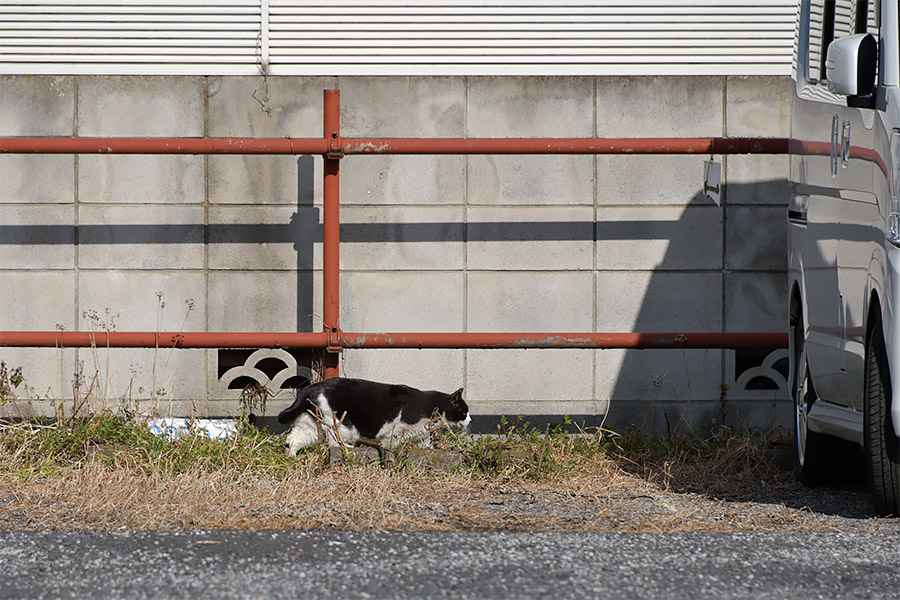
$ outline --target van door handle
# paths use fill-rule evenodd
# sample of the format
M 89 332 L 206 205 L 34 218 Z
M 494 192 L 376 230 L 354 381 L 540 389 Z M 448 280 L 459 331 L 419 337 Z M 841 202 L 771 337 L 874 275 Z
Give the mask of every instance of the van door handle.
M 832 178 L 836 178 L 837 174 L 838 164 L 839 122 L 839 116 L 835 114 L 832 121 L 830 156 L 830 170 Z
M 850 121 L 846 121 L 843 125 L 842 130 L 840 152 L 842 168 L 846 169 L 848 167 L 850 160 L 850 129 L 851 125 Z

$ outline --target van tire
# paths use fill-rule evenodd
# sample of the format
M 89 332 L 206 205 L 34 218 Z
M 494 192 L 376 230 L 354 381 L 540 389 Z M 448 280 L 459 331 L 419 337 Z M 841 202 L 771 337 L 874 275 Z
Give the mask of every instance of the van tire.
M 892 426 L 889 405 L 891 394 L 891 381 L 880 317 L 876 317 L 867 339 L 865 373 L 864 448 L 874 506 L 880 516 L 900 516 L 900 439 L 895 434 Z

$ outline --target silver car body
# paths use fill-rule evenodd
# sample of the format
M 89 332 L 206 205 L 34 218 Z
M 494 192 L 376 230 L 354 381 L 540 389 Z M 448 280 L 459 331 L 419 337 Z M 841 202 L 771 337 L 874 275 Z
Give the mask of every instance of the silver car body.
M 792 110 L 791 137 L 791 197 L 789 209 L 788 263 L 791 298 L 801 299 L 808 368 L 818 398 L 808 414 L 808 430 L 863 444 L 865 363 L 868 328 L 878 321 L 882 324 L 891 381 L 900 382 L 900 315 L 895 316 L 900 305 L 900 222 L 896 204 L 900 135 L 900 50 L 898 44 L 900 11 L 896 0 L 854 2 L 838 0 L 837 9 L 867 10 L 873 40 L 865 40 L 852 29 L 833 32 L 834 42 L 825 50 L 821 28 L 823 0 L 802 0 L 798 17 L 794 69 L 796 92 Z M 858 43 L 877 41 L 877 75 L 874 93 L 863 99 L 855 98 Z M 894 433 L 900 436 L 900 384 L 893 387 L 890 411 Z

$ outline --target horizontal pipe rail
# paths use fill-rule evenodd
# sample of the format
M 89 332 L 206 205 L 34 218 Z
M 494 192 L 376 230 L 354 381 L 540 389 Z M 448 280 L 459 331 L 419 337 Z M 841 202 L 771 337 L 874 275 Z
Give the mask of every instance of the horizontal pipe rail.
M 188 348 L 348 348 L 390 348 L 545 349 L 554 348 L 607 349 L 700 348 L 723 349 L 752 348 L 783 348 L 788 346 L 788 335 L 784 333 L 702 332 L 696 333 L 391 333 L 322 332 L 318 333 L 216 332 L 127 332 L 1 331 L 0 346 L 33 347 L 122 347 L 145 348 L 165 347 Z
M 787 334 L 773 333 L 737 333 L 721 332 L 683 333 L 475 333 L 416 333 L 360 334 L 343 332 L 343 348 L 445 348 L 497 349 L 578 348 L 625 349 L 680 348 L 738 348 L 761 347 L 772 348 L 787 347 L 788 340 Z
M 253 347 L 284 348 L 325 348 L 327 335 L 324 331 L 319 333 L 215 332 L 114 332 L 98 331 L 94 332 L 66 331 L 2 331 L 0 335 L 0 347 L 95 347 L 152 348 L 158 347 L 197 348 L 249 348 Z
M 381 139 L 342 139 L 343 154 L 766 154 L 787 154 L 789 149 L 789 140 L 785 138 L 711 138 L 469 138 L 442 138 L 420 139 L 393 138 Z
M 380 154 L 787 154 L 790 142 L 787 138 L 727 138 L 719 137 L 697 138 L 424 138 L 420 139 L 400 138 L 214 138 L 0 137 L 0 153 L 79 154 L 99 153 L 104 154 L 321 154 L 335 159 L 347 155 Z

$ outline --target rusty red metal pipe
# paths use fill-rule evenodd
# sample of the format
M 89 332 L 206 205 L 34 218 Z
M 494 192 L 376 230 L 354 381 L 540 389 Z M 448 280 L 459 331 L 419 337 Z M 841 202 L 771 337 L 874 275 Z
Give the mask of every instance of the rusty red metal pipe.
M 0 153 L 81 154 L 93 153 L 110 154 L 310 154 L 325 155 L 336 160 L 345 155 L 380 154 L 684 154 L 787 154 L 789 145 L 787 138 L 539 138 L 340 138 L 338 129 L 333 129 L 322 138 L 138 138 L 0 137 Z M 337 102 L 337 90 L 326 90 L 326 102 Z M 333 119 L 338 109 L 326 110 L 325 119 Z M 338 137 L 330 136 L 333 131 L 338 131 Z
M 732 333 L 726 332 L 682 333 L 436 333 L 415 333 L 361 334 L 345 332 L 343 336 L 343 348 L 466 348 L 471 349 L 590 348 L 646 349 L 657 348 L 738 348 L 762 347 L 771 348 L 788 347 L 788 334 L 770 333 Z
M 323 207 L 323 323 L 325 331 L 330 336 L 327 341 L 323 363 L 326 379 L 339 376 L 339 346 L 334 337 L 340 330 L 339 318 L 340 306 L 339 291 L 340 263 L 339 259 L 340 243 L 340 156 L 338 151 L 326 154 L 324 158 Z M 340 96 L 338 90 L 324 90 L 324 110 L 323 129 L 325 137 L 334 148 L 338 148 L 340 139 Z
M 788 152 L 789 140 L 785 138 L 711 138 L 541 138 L 530 139 L 516 138 L 448 138 L 410 139 L 402 138 L 364 139 L 343 139 L 343 152 L 348 155 L 357 154 L 758 154 L 767 153 L 784 154 Z
M 327 142 L 322 138 L 303 139 L 297 138 L 136 138 L 80 137 L 76 138 L 56 137 L 1 137 L 0 142 L 0 153 L 79 154 L 95 153 L 104 154 L 323 154 L 327 148 Z
M 321 348 L 326 345 L 326 333 L 309 333 L 223 332 L 114 332 L 98 331 L 94 332 L 68 331 L 2 331 L 0 335 L 0 347 L 8 346 L 21 347 L 92 347 L 143 348 L 167 347 L 188 348 Z
M 0 347 L 122 347 L 143 348 L 166 347 L 189 348 L 297 348 L 324 349 L 331 343 L 337 348 L 388 348 L 545 349 L 558 348 L 635 349 L 696 348 L 700 349 L 771 348 L 788 347 L 787 333 L 688 332 L 682 333 L 495 333 L 487 332 L 449 333 L 364 333 L 342 332 L 301 333 L 283 332 L 82 332 L 54 331 L 0 331 Z

